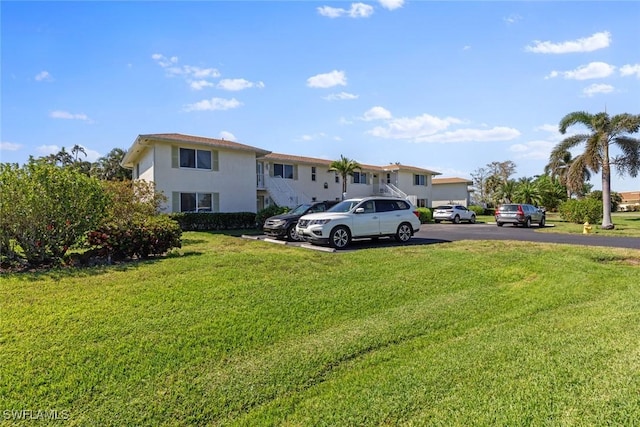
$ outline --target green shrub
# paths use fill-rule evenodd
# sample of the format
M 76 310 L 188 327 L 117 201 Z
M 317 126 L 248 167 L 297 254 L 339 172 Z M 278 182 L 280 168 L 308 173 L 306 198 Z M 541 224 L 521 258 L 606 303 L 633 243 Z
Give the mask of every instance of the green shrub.
M 249 212 L 227 213 L 188 213 L 175 213 L 169 214 L 169 217 L 177 222 L 183 231 L 210 231 L 240 229 L 252 229 L 256 227 L 256 214 Z
M 274 204 L 259 211 L 256 215 L 255 221 L 257 229 L 262 229 L 263 226 L 266 219 L 270 217 L 288 212 L 290 209 L 286 207 L 280 207 Z
M 420 222 L 423 224 L 426 223 L 431 222 L 433 218 L 432 215 L 432 211 L 427 208 L 421 207 L 416 209 L 418 210 Z
M 485 208 L 481 206 L 476 205 L 472 205 L 467 208 L 472 211 L 477 215 L 475 216 L 484 215 L 485 213 Z
M 602 201 L 591 198 L 586 198 L 580 200 L 570 199 L 560 204 L 559 209 L 560 216 L 563 220 L 574 223 L 579 224 L 586 222 L 593 224 L 598 222 L 602 219 L 603 211 Z
M 88 233 L 88 243 L 93 246 L 102 249 L 111 260 L 120 260 L 136 257 L 144 259 L 152 255 L 161 255 L 173 248 L 181 248 L 181 229 L 177 222 L 165 215 L 151 216 L 144 216 L 138 215 L 126 222 L 107 222 L 95 230 Z
M 0 163 L 0 246 L 2 260 L 10 262 L 23 257 L 29 265 L 36 265 L 60 262 L 69 248 L 82 241 L 87 232 L 97 226 L 104 216 L 108 200 L 98 180 L 87 176 L 74 168 L 63 168 L 40 161 L 32 160 L 21 168 L 14 164 Z

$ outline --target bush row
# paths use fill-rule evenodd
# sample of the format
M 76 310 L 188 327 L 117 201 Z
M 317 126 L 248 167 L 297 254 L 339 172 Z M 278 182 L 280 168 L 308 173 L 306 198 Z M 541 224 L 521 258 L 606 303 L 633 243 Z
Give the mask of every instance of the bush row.
M 239 229 L 252 229 L 256 227 L 256 214 L 249 212 L 239 212 L 237 213 L 175 213 L 169 214 L 170 218 L 178 223 L 180 227 L 183 231 L 209 231 Z

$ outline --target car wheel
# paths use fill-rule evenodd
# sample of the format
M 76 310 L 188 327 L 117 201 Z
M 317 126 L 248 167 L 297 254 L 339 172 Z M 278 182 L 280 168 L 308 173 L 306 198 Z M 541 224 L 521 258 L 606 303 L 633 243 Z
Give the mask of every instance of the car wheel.
M 406 242 L 410 240 L 412 236 L 413 232 L 411 225 L 407 223 L 403 223 L 401 224 L 400 224 L 394 237 L 396 241 L 401 242 Z
M 330 234 L 329 239 L 330 246 L 336 249 L 342 249 L 346 247 L 350 243 L 351 237 L 350 233 L 347 227 L 343 226 L 338 226 L 332 230 Z
M 287 229 L 287 236 L 289 240 L 294 241 L 299 241 L 300 239 L 296 231 L 296 225 L 294 224 Z
M 498 227 L 502 227 L 504 224 L 500 222 L 498 222 L 496 223 Z
M 460 217 L 457 215 L 456 215 L 453 220 L 453 223 L 458 224 L 460 223 Z
M 436 224 L 439 224 L 441 221 L 442 220 L 434 220 Z
M 522 225 L 526 228 L 530 228 L 531 226 L 531 218 L 529 217 L 527 217 L 524 224 Z
M 469 221 L 469 223 L 474 224 L 475 224 L 476 220 L 476 216 L 474 215 L 472 215 Z
M 539 222 L 539 227 L 545 227 L 546 220 L 544 215 Z

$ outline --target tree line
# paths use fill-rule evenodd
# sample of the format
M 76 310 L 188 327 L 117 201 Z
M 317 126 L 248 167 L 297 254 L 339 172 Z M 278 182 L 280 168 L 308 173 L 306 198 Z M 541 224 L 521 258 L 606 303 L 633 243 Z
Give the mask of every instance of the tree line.
M 564 135 L 571 126 L 581 125 L 588 131 L 566 137 L 555 146 L 545 167 L 543 174 L 532 177 L 524 177 L 517 180 L 510 178 L 516 173 L 516 164 L 509 160 L 501 162 L 495 161 L 475 170 L 471 174 L 475 191 L 476 202 L 489 206 L 495 206 L 500 203 L 511 202 L 525 203 L 543 206 L 548 209 L 555 210 L 564 202 L 571 199 L 598 198 L 602 201 L 602 229 L 614 229 L 610 214 L 621 201 L 620 195 L 611 190 L 611 172 L 616 171 L 620 176 L 628 175 L 635 178 L 640 171 L 640 139 L 630 136 L 640 130 L 640 115 L 622 114 L 611 116 L 605 112 L 595 114 L 580 111 L 567 114 L 559 123 L 559 132 Z M 602 191 L 592 192 L 593 185 L 588 182 L 593 174 L 602 174 Z M 611 151 L 614 146 L 620 154 L 611 156 Z M 571 150 L 584 150 L 574 157 Z
M 68 152 L 64 146 L 56 153 L 36 158 L 30 155 L 29 162 L 37 161 L 61 167 L 70 167 L 75 169 L 87 176 L 95 177 L 102 180 L 116 181 L 128 180 L 132 179 L 132 171 L 121 166 L 121 162 L 127 151 L 120 148 L 114 148 L 106 155 L 98 158 L 96 162 L 89 162 L 82 159 L 81 154 L 86 160 L 87 154 L 85 148 L 76 144 Z

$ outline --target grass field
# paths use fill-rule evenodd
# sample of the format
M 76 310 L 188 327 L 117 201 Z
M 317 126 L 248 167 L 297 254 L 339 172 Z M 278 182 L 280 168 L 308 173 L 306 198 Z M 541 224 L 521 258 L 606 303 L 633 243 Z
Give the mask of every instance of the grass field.
M 0 423 L 33 425 L 33 418 L 62 413 L 64 425 L 354 425 L 548 425 L 579 426 L 640 424 L 640 251 L 577 246 L 485 241 L 371 249 L 341 253 L 325 253 L 207 233 L 185 233 L 183 249 L 163 259 L 91 269 L 3 275 L 0 280 Z

